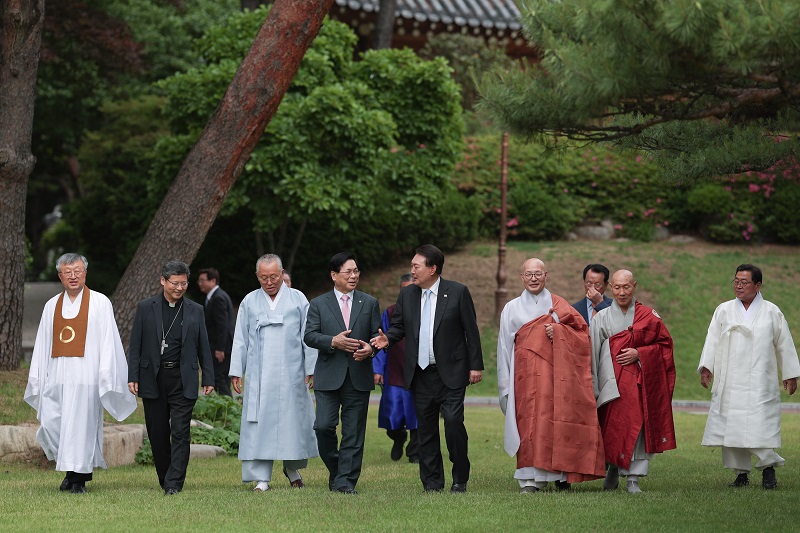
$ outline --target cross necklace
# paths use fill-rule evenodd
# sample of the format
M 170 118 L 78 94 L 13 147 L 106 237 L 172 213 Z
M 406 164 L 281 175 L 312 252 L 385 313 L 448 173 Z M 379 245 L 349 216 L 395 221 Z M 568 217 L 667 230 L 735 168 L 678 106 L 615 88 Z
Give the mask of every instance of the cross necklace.
M 168 346 L 166 342 L 166 337 L 170 332 L 172 328 L 177 317 L 180 313 L 183 305 L 183 300 L 180 306 L 168 329 L 164 333 L 162 325 L 162 331 L 163 333 L 160 353 L 163 355 L 164 351 Z

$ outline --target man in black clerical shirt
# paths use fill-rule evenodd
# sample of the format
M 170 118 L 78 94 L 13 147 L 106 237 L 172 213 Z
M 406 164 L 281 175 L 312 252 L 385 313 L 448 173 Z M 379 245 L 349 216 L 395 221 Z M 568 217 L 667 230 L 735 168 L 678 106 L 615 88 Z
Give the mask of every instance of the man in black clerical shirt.
M 160 282 L 164 291 L 138 303 L 130 340 L 128 388 L 142 398 L 145 412 L 145 420 L 159 482 L 166 495 L 176 494 L 183 489 L 190 452 L 190 426 L 192 410 L 197 399 L 199 386 L 198 368 L 202 369 L 202 382 L 204 395 L 213 391 L 214 373 L 202 306 L 183 297 L 188 287 L 189 267 L 181 261 L 169 261 L 164 265 Z

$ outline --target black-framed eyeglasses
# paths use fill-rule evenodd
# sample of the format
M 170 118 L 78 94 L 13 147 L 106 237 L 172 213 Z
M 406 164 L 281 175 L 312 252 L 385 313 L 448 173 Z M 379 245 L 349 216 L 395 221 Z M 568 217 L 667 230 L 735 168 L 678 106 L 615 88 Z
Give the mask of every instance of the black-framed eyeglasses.
M 546 272 L 541 271 L 537 271 L 535 272 L 526 272 L 522 273 L 522 277 L 527 281 L 529 281 L 533 279 L 533 278 L 540 279 L 544 278 L 546 274 Z
M 734 287 L 742 287 L 742 288 L 746 287 L 751 284 L 753 284 L 754 283 L 750 281 L 734 279 L 733 281 L 732 279 L 732 283 Z

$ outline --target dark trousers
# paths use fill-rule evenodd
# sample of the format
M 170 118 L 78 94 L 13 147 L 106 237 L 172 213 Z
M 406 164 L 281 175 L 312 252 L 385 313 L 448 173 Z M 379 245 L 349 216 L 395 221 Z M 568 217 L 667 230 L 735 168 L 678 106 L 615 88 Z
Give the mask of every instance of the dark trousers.
M 355 389 L 348 372 L 341 387 L 337 390 L 325 391 L 315 390 L 316 406 L 316 418 L 314 426 L 320 456 L 329 471 L 329 490 L 344 488 L 355 488 L 361 472 L 370 392 Z M 340 407 L 341 411 L 342 436 L 340 447 L 336 431 L 339 421 Z
M 408 433 L 410 433 L 410 438 L 405 450 L 406 450 L 406 456 L 410 458 L 414 458 L 418 457 L 419 450 L 417 430 L 409 430 L 408 432 L 404 429 L 398 429 L 392 430 L 390 429 L 386 431 L 387 436 L 394 441 L 400 441 L 405 443 Z
M 219 362 L 212 351 L 212 356 L 214 371 L 215 390 L 218 394 L 223 395 L 232 396 L 231 385 L 231 381 L 229 375 L 231 360 L 231 353 L 226 353 L 222 362 Z
M 451 389 L 443 383 L 436 367 L 432 365 L 423 370 L 417 366 L 411 387 L 418 424 L 420 478 L 425 489 L 444 489 L 443 460 L 440 445 L 439 418 L 440 412 L 444 420 L 445 438 L 450 460 L 452 464 L 452 483 L 465 483 L 469 480 L 470 464 L 468 457 L 468 437 L 464 422 L 464 406 L 465 388 Z
M 197 399 L 189 399 L 184 396 L 179 366 L 174 368 L 160 368 L 157 378 L 159 397 L 155 399 L 143 399 L 147 432 L 151 443 L 154 461 L 160 485 L 164 489 L 172 489 L 182 490 L 184 483 L 189 459 L 191 438 L 190 433 L 191 414 Z
M 72 471 L 67 471 L 65 476 L 65 480 L 67 480 L 69 484 L 76 483 L 84 483 L 93 480 L 93 473 L 80 473 Z

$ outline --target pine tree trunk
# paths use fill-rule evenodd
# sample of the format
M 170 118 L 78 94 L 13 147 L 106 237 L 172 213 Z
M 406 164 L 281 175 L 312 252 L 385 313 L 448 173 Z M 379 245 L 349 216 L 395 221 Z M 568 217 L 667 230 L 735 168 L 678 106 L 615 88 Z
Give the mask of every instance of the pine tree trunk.
M 397 0 L 380 0 L 380 7 L 377 17 L 373 40 L 373 49 L 386 49 L 391 47 L 395 17 L 395 12 L 397 4 Z
M 159 278 L 162 265 L 168 260 L 176 259 L 191 263 L 207 234 L 228 192 L 236 181 L 288 88 L 306 51 L 317 34 L 333 0 L 276 0 L 245 58 L 237 71 L 220 104 L 183 164 L 113 295 L 114 308 L 123 343 L 127 348 L 136 302 L 160 290 Z
M 22 348 L 22 324 L 25 272 L 25 208 L 28 178 L 34 167 L 35 159 L 31 153 L 31 142 L 36 82 L 44 12 L 44 0 L 0 0 L 0 229 L 0 303 L 0 370 L 18 369 Z

